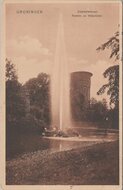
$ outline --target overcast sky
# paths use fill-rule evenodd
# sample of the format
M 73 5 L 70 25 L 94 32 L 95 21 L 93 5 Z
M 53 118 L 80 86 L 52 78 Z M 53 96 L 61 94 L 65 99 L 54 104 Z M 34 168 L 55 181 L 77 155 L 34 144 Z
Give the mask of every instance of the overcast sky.
M 24 83 L 26 81 L 30 78 L 35 77 L 42 72 L 51 73 L 53 65 L 55 54 L 56 39 L 59 19 L 59 13 L 61 12 L 63 16 L 64 32 L 64 36 L 66 48 L 67 56 L 70 72 L 79 70 L 92 72 L 93 74 L 91 85 L 91 97 L 94 97 L 100 99 L 107 96 L 97 96 L 96 93 L 99 89 L 105 82 L 102 75 L 105 69 L 114 64 L 114 60 L 109 60 L 110 52 L 106 51 L 98 53 L 96 50 L 97 47 L 108 40 L 118 29 L 119 21 L 119 4 L 117 3 L 77 3 L 67 4 L 69 3 L 61 4 L 46 4 L 22 4 L 6 4 L 6 57 L 11 60 L 15 64 L 18 71 L 19 81 Z M 35 10 L 43 13 L 16 13 L 21 10 Z M 89 17 L 87 12 L 84 11 L 95 11 L 88 14 L 93 16 Z M 80 16 L 74 16 L 76 15 L 82 15 Z

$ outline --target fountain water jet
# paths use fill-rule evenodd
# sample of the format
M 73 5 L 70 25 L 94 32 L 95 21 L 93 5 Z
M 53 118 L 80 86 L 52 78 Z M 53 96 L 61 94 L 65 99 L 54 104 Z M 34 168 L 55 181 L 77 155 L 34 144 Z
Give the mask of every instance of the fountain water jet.
M 52 126 L 54 126 L 61 130 L 63 130 L 66 128 L 70 127 L 71 123 L 70 105 L 70 79 L 68 63 L 66 53 L 64 35 L 64 31 L 62 14 L 60 14 L 60 18 L 59 19 L 57 36 L 56 43 L 56 48 L 55 57 L 52 75 L 51 78 L 51 103 L 52 121 Z

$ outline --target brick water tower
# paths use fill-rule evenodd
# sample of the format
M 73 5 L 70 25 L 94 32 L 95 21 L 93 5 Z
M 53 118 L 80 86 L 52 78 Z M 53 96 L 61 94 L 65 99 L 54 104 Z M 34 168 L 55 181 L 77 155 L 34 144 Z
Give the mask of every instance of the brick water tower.
M 92 73 L 84 71 L 78 71 L 76 72 L 72 72 L 71 75 L 70 85 L 71 91 L 70 89 L 71 103 L 71 107 L 72 119 L 75 120 L 84 120 L 86 108 L 88 107 L 90 99 L 90 95 L 91 79 Z

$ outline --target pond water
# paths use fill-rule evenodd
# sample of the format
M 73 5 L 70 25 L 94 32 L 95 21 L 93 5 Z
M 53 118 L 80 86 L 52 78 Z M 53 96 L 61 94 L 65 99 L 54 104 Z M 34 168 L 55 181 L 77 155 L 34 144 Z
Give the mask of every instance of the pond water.
M 30 134 L 26 135 L 26 134 L 21 135 L 9 136 L 12 138 L 9 138 L 6 144 L 6 156 L 7 160 L 23 154 L 39 150 L 53 149 L 56 151 L 60 151 L 72 149 L 87 146 L 89 146 L 93 144 L 102 142 L 107 141 L 111 141 L 117 139 L 118 139 L 118 134 L 113 133 L 110 133 L 106 134 L 90 135 L 85 135 L 79 138 L 80 137 L 68 137 L 64 138 L 60 137 L 51 137 L 47 138 L 40 136 L 42 135 Z

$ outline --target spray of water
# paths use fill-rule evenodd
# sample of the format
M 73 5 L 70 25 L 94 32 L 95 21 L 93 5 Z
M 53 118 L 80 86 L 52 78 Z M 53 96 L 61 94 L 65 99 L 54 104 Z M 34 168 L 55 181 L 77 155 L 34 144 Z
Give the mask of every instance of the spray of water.
M 52 75 L 51 78 L 51 103 L 52 121 L 52 126 L 55 127 L 60 128 L 58 129 L 63 130 L 69 127 L 70 127 L 71 123 L 70 104 L 70 79 L 69 70 L 66 52 L 65 45 L 64 35 L 63 18 L 61 13 L 59 19 L 57 36 L 56 43 L 56 48 L 55 57 Z

